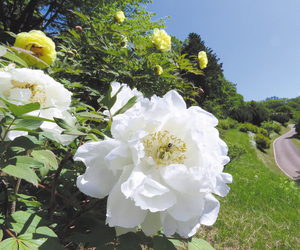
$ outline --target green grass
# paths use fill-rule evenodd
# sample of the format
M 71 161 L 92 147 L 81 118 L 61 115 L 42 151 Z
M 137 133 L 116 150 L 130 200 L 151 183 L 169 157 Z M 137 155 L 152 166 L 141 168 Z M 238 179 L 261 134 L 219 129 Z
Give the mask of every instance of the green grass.
M 264 152 L 251 148 L 248 135 L 233 129 L 225 132 L 222 136 L 226 141 L 239 144 L 243 146 L 247 149 L 247 153 L 227 165 L 225 171 L 233 175 L 233 183 L 228 185 L 232 188 L 225 198 L 217 197 L 221 204 L 220 212 L 216 223 L 211 227 L 202 227 L 198 234 L 199 238 L 203 238 L 209 242 L 216 249 L 299 249 L 300 243 L 299 211 L 300 205 L 300 187 L 286 177 L 278 168 L 274 160 L 272 147 Z M 280 136 L 279 134 L 271 134 L 272 143 L 275 138 Z M 285 133 L 290 128 L 285 128 L 281 134 Z

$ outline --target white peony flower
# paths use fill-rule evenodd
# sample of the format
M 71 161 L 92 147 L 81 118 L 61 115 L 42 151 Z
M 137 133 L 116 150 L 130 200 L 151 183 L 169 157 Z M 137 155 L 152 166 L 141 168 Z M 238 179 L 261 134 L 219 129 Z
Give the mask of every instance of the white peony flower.
M 66 89 L 65 89 L 63 85 L 44 73 L 42 70 L 33 70 L 24 68 L 16 69 L 10 66 L 0 70 L 0 91 L 5 97 L 17 100 L 14 104 L 21 105 L 21 101 L 30 102 L 38 102 L 41 104 L 41 108 L 47 108 L 30 112 L 28 115 L 38 116 L 44 118 L 53 119 L 53 117 L 63 118 L 70 124 L 75 126 L 76 118 L 74 117 L 67 111 L 71 103 L 71 97 L 72 93 Z M 54 123 L 48 122 L 42 122 L 41 128 L 45 131 L 52 132 L 57 140 L 64 145 L 68 144 L 76 138 L 75 136 L 65 135 L 59 134 L 64 130 Z M 24 134 L 24 132 L 15 131 L 11 131 L 8 136 L 12 141 L 16 137 Z
M 183 98 L 175 91 L 170 91 L 162 98 L 154 96 L 150 100 L 142 99 L 123 114 L 114 116 L 111 128 L 113 139 L 108 138 L 104 141 L 87 143 L 78 148 L 74 158 L 77 161 L 82 161 L 86 166 L 86 172 L 77 178 L 77 185 L 82 192 L 93 197 L 102 198 L 108 195 L 106 221 L 111 227 L 115 226 L 118 235 L 133 230 L 137 225 L 141 225 L 143 231 L 148 235 L 154 234 L 161 227 L 167 236 L 172 235 L 176 232 L 185 237 L 192 237 L 202 225 L 211 225 L 216 221 L 219 210 L 219 202 L 211 193 L 224 196 L 229 192 L 229 187 L 225 184 L 232 182 L 232 176 L 223 172 L 223 166 L 229 162 L 227 145 L 219 137 L 218 131 L 215 127 L 218 122 L 214 116 L 199 107 L 191 107 L 187 109 Z
M 121 87 L 122 87 L 121 91 L 117 94 L 117 98 L 115 103 L 110 110 L 110 112 L 107 110 L 106 109 L 103 113 L 107 116 L 113 115 L 128 102 L 128 100 L 135 96 L 139 97 L 138 98 L 137 101 L 141 99 L 143 96 L 143 94 L 139 91 L 136 89 L 131 90 L 127 85 L 123 83 L 121 84 L 117 82 L 112 82 L 111 85 L 112 89 L 111 94 L 111 96 L 114 96 L 118 91 Z

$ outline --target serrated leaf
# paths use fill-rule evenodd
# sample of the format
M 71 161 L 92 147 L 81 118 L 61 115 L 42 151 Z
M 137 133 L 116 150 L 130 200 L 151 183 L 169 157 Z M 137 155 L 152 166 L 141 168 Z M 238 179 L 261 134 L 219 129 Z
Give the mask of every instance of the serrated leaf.
M 166 238 L 158 236 L 154 236 L 153 239 L 153 249 L 156 250 L 176 250 L 176 249 L 172 242 L 170 241 Z
M 202 239 L 200 239 L 192 238 L 192 241 L 188 243 L 188 246 L 189 250 L 215 250 L 208 242 Z

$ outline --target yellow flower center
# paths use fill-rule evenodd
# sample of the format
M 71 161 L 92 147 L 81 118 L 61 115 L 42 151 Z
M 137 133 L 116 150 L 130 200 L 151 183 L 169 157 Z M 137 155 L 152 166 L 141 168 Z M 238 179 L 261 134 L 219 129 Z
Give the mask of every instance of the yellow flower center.
M 29 89 L 31 92 L 31 97 L 29 100 L 30 103 L 39 102 L 43 107 L 46 101 L 46 92 L 39 88 L 37 84 L 34 84 L 26 82 L 20 82 L 15 80 L 11 80 L 13 87 L 12 89 L 16 88 L 25 89 Z
M 33 44 L 30 49 L 30 51 L 34 52 L 34 55 L 39 58 L 42 56 L 43 56 L 43 52 L 42 48 L 44 47 L 40 46 L 36 46 Z
M 169 131 L 164 131 L 162 134 L 160 131 L 153 134 L 147 135 L 143 140 L 146 156 L 151 157 L 155 161 L 157 165 L 183 164 L 185 159 L 186 146 L 184 142 L 173 135 L 169 135 Z

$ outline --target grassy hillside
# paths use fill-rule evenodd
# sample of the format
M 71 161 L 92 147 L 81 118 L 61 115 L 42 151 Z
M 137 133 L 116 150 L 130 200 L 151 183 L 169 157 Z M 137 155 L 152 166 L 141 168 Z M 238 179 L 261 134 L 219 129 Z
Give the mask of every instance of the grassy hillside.
M 274 160 L 272 147 L 264 153 L 252 147 L 247 134 L 240 132 L 236 129 L 230 129 L 220 135 L 225 141 L 237 144 L 246 148 L 247 153 L 229 163 L 226 167 L 225 171 L 233 175 L 233 181 L 230 193 L 224 198 L 218 197 L 222 206 L 217 221 L 213 227 L 202 227 L 199 233 L 199 238 L 203 238 L 210 242 L 215 249 L 299 249 L 300 243 L 299 211 L 300 205 L 300 187 L 286 177 L 278 168 Z M 272 141 L 281 135 L 276 134 L 271 134 Z M 282 134 L 289 130 L 289 128 L 284 128 Z

